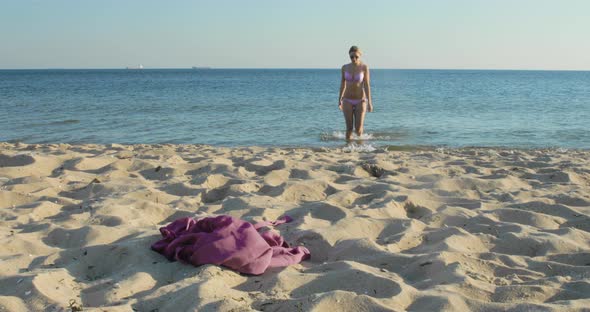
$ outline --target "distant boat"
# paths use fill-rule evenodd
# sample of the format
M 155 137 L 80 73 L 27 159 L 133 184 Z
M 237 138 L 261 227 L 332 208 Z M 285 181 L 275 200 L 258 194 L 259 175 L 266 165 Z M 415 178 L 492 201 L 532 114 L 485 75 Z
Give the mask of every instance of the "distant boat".
M 127 70 L 142 70 L 144 68 L 142 64 L 137 65 L 139 66 L 126 67 Z
M 211 67 L 199 67 L 193 66 L 192 69 L 195 70 L 211 69 Z

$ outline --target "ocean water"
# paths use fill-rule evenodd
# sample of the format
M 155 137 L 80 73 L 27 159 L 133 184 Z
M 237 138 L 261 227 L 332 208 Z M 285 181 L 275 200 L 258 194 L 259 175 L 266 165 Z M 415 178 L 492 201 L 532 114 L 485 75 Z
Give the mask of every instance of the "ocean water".
M 339 69 L 146 69 L 142 70 L 0 70 L 0 141 L 35 143 L 177 143 L 231 146 L 344 146 L 344 118 L 338 109 Z M 374 112 L 366 114 L 365 134 L 356 144 L 372 147 L 395 145 L 400 146 L 548 148 L 590 148 L 590 72 L 560 71 L 417 70 L 372 69 L 371 73 Z

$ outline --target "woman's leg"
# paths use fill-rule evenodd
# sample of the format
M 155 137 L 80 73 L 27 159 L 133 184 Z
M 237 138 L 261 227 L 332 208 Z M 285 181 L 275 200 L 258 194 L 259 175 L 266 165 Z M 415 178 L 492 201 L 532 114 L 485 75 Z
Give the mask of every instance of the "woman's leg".
M 342 107 L 346 125 L 346 139 L 348 142 L 351 138 L 353 129 L 353 105 L 347 101 L 343 101 Z
M 354 117 L 356 134 L 360 137 L 363 133 L 364 129 L 364 120 L 367 106 L 367 102 L 363 100 L 363 102 L 356 105 L 357 106 L 355 110 L 354 111 Z

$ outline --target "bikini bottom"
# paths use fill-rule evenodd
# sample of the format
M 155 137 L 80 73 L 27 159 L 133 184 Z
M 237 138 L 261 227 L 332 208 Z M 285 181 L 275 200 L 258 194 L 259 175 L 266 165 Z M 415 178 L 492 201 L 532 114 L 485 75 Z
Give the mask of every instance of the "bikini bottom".
M 366 98 L 360 99 L 356 99 L 342 98 L 342 101 L 345 101 L 353 105 L 353 107 L 356 106 L 356 105 L 366 101 Z

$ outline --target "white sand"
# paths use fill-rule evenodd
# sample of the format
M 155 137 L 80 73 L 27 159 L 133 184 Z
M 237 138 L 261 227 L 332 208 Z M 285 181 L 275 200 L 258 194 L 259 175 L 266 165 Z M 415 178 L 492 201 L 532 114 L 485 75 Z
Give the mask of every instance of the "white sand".
M 0 143 L 0 311 L 68 311 L 81 306 L 87 311 L 309 311 L 500 311 L 582 311 L 590 306 L 590 151 L 519 151 L 480 149 L 347 153 L 339 149 L 226 148 L 185 145 L 35 145 Z M 160 238 L 158 228 L 181 216 L 205 216 L 227 214 L 249 220 L 274 219 L 286 213 L 296 220 L 277 228 L 292 245 L 304 244 L 312 252 L 312 259 L 284 269 L 271 269 L 261 276 L 244 276 L 227 269 L 210 265 L 198 267 L 170 262 L 148 247 Z M 380 178 L 372 177 L 362 165 L 374 164 L 385 170 Z

